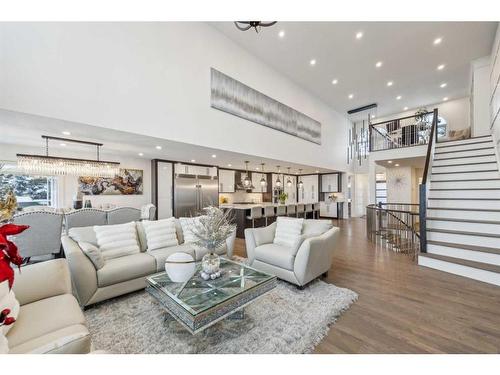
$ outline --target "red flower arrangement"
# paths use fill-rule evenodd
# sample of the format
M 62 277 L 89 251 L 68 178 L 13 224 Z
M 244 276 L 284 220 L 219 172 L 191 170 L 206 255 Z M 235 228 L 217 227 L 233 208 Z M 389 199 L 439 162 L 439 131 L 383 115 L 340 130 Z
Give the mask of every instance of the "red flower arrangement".
M 11 310 L 7 308 L 7 309 L 2 310 L 0 313 L 0 327 L 5 325 L 6 326 L 13 324 L 16 320 L 16 319 L 12 317 L 8 317 L 8 316 L 11 312 Z
M 20 268 L 23 262 L 23 258 L 19 255 L 17 246 L 13 242 L 8 240 L 6 236 L 16 235 L 21 233 L 30 227 L 26 225 L 5 224 L 0 227 L 0 283 L 7 280 L 11 289 L 14 281 L 14 272 L 11 266 L 11 263 L 19 267 Z M 6 324 L 4 320 L 3 324 Z M 3 310 L 1 314 L 3 314 Z

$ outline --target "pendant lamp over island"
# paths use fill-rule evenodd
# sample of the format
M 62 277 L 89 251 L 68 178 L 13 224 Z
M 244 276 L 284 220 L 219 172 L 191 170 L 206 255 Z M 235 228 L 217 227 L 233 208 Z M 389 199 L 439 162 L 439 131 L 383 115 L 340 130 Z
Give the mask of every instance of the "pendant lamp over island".
M 249 161 L 245 161 L 246 169 L 246 174 L 243 183 L 245 188 L 250 188 L 252 184 L 252 182 L 249 176 L 248 167 Z
M 264 187 L 267 185 L 267 181 L 265 177 L 264 165 L 266 164 L 262 163 L 261 162 L 262 170 L 262 177 L 260 181 L 261 186 Z
M 280 178 L 280 167 L 278 164 L 277 169 L 278 169 L 277 178 L 275 184 L 277 188 L 281 188 L 282 184 Z
M 292 182 L 290 178 L 290 167 L 287 167 L 288 173 L 287 179 L 286 183 L 288 187 L 291 187 L 292 186 Z
M 302 183 L 301 175 L 302 169 L 299 169 L 299 180 L 298 185 L 299 189 L 302 189 L 303 187 L 303 181 Z

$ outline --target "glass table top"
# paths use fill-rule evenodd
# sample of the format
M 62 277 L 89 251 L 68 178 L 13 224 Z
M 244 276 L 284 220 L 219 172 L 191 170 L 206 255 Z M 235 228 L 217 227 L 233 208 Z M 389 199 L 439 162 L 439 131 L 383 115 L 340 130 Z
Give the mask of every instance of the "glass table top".
M 195 273 L 187 282 L 181 283 L 172 282 L 166 272 L 162 272 L 151 276 L 147 278 L 149 284 L 172 299 L 193 315 L 196 315 L 230 299 L 257 286 L 275 278 L 275 277 L 256 270 L 246 265 L 223 258 L 221 258 L 220 264 L 221 276 L 214 280 L 204 280 L 200 277 L 201 263 L 197 263 Z

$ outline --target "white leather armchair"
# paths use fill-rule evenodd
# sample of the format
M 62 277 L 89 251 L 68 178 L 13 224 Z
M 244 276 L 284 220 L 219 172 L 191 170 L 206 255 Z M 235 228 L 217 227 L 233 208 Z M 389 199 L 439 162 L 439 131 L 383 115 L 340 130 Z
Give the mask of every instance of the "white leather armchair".
M 276 222 L 264 228 L 249 228 L 245 229 L 246 250 L 250 265 L 258 270 L 275 275 L 279 278 L 302 287 L 314 279 L 326 273 L 330 268 L 338 235 L 339 228 L 333 227 L 330 220 L 305 220 L 302 235 L 295 247 L 286 247 L 273 243 L 276 229 Z

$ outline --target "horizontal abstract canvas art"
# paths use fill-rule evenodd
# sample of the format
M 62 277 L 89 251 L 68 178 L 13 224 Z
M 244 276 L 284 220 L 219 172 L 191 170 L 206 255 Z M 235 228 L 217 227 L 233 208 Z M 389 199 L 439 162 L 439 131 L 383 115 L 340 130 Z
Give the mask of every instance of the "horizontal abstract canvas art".
M 113 178 L 103 177 L 91 177 L 81 176 L 78 178 L 79 190 L 86 195 L 139 195 L 143 194 L 143 170 L 135 169 L 120 169 L 120 173 Z
M 218 71 L 218 70 L 211 68 L 211 106 L 216 109 L 232 114 L 245 119 L 289 134 L 321 145 L 321 123 L 288 106 L 273 99 Z

